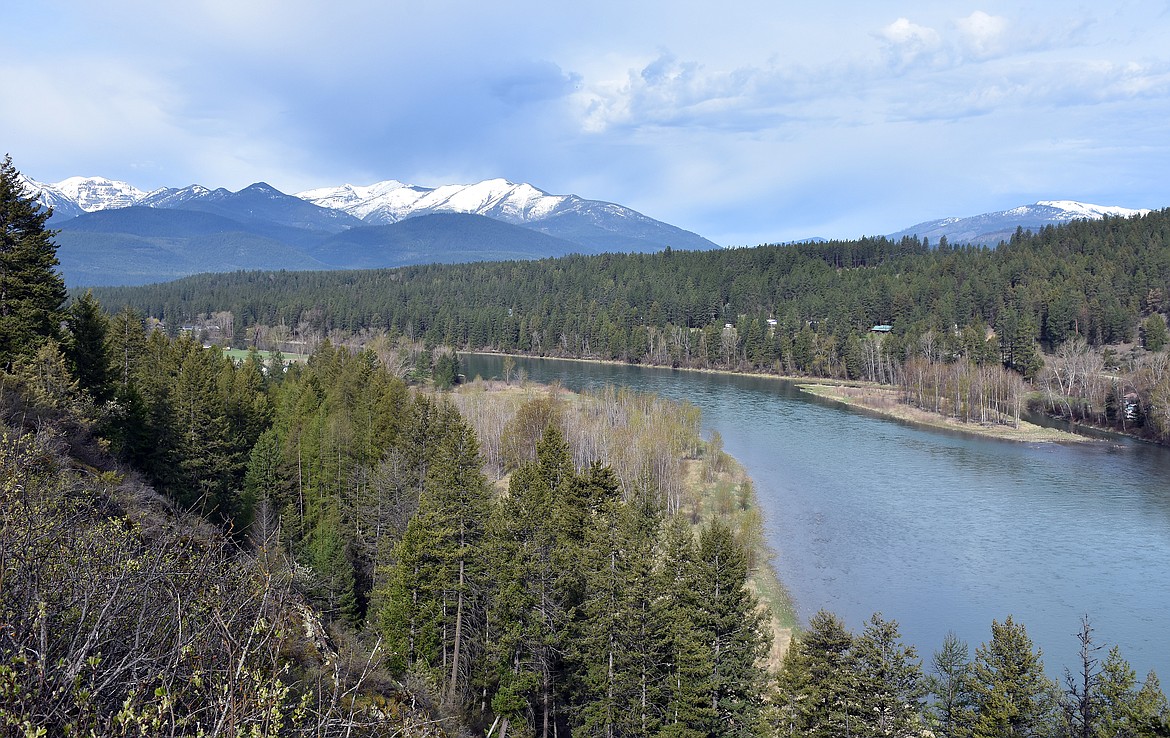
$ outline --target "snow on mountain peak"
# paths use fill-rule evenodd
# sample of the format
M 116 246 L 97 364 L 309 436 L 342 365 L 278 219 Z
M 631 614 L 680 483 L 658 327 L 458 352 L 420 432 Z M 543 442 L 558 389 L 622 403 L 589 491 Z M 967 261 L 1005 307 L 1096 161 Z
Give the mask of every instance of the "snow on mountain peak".
M 1095 219 L 1100 219 L 1106 216 L 1121 217 L 1129 217 L 1145 215 L 1152 211 L 1145 209 L 1133 209 L 1116 206 L 1103 206 L 1069 200 L 1054 200 L 1050 201 L 1038 201 L 1036 205 L 1056 208 L 1065 211 L 1078 218 Z
M 500 177 L 468 185 L 452 184 L 430 189 L 391 180 L 367 186 L 343 185 L 299 192 L 296 196 L 318 205 L 339 209 L 371 223 L 390 223 L 416 215 L 445 212 L 483 215 L 514 223 L 522 223 L 545 217 L 567 200 L 570 196 L 552 196 L 528 184 L 516 184 Z
M 135 204 L 148 194 L 125 182 L 112 180 L 101 177 L 71 177 L 51 185 L 53 189 L 74 201 L 83 211 L 90 212 L 115 208 L 127 207 Z

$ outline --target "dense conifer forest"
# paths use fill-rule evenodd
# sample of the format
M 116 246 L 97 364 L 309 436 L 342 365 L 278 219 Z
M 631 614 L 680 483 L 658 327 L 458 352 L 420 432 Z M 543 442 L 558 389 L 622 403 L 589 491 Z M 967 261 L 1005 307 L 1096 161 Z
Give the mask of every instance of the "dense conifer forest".
M 287 313 L 289 334 L 266 355 L 252 349 L 239 359 L 198 339 L 210 322 L 180 332 L 178 307 L 158 305 L 165 325 L 107 295 L 112 315 L 90 294 L 66 303 L 43 213 L 15 187 L 15 169 L 5 160 L 0 180 L 0 470 L 0 727 L 9 735 L 274 735 L 697 736 L 819 735 L 1064 736 L 1167 735 L 1170 713 L 1155 674 L 1140 680 L 1116 650 L 1103 659 L 1087 620 L 1081 633 L 1082 657 L 1062 685 L 1049 679 L 1023 625 L 1006 618 L 976 650 L 952 638 L 927 662 L 878 614 L 856 635 L 830 613 L 818 613 L 777 664 L 767 658 L 773 631 L 749 577 L 758 566 L 750 526 L 707 515 L 681 478 L 683 459 L 713 470 L 722 463 L 717 439 L 702 441 L 695 409 L 615 390 L 566 399 L 556 392 L 525 390 L 493 403 L 482 386 L 454 394 L 442 389 L 459 381 L 458 356 L 442 345 L 472 346 L 462 312 L 492 273 L 534 275 L 565 292 L 522 291 L 493 310 L 537 344 L 503 344 L 494 321 L 481 322 L 486 346 L 545 351 L 540 309 L 595 305 L 611 321 L 618 305 L 584 297 L 626 285 L 629 326 L 609 327 L 618 358 L 651 358 L 660 325 L 694 338 L 743 330 L 780 352 L 769 362 L 787 362 L 801 332 L 812 333 L 812 350 L 834 335 L 831 320 L 765 310 L 731 316 L 726 305 L 762 300 L 773 285 L 760 276 L 755 297 L 722 292 L 689 327 L 678 313 L 640 318 L 631 301 L 639 278 L 661 312 L 669 294 L 650 267 L 717 289 L 738 279 L 672 266 L 708 257 L 681 253 L 367 274 L 302 276 L 307 280 L 383 280 L 407 290 L 367 293 L 388 311 L 347 326 L 346 342 L 369 327 L 379 331 L 360 349 L 330 341 L 333 307 Z M 823 271 L 824 282 L 929 273 L 937 260 L 1001 258 L 982 250 L 928 252 L 920 242 L 730 252 L 725 259 L 790 261 L 788 273 Z M 220 331 L 259 342 L 261 325 L 279 332 L 286 306 L 249 314 L 240 305 L 201 297 L 191 320 L 230 309 L 236 320 Z M 680 354 L 678 360 L 741 368 L 755 361 L 738 339 L 719 343 L 725 355 Z M 271 287 L 297 275 L 241 275 L 233 279 Z M 895 333 L 873 362 L 889 369 L 890 351 L 910 334 Z M 281 348 L 311 347 L 307 362 L 286 363 Z M 751 509 L 750 493 L 715 505 Z M 762 328 L 773 313 L 789 322 L 772 332 Z M 277 291 L 289 305 L 308 297 Z M 464 297 L 448 288 L 464 278 Z
M 933 245 L 910 237 L 894 243 L 884 238 L 703 252 L 666 251 L 651 255 L 572 256 L 541 261 L 425 266 L 361 272 L 244 273 L 204 275 L 161 285 L 96 291 L 108 306 L 131 305 L 175 330 L 184 325 L 213 325 L 223 343 L 283 348 L 312 347 L 328 336 L 336 343 L 364 343 L 383 333 L 394 342 L 679 366 L 867 380 L 902 386 L 906 400 L 959 417 L 1015 422 L 1025 394 L 1036 391 L 1049 412 L 1162 440 L 1170 439 L 1170 375 L 1166 370 L 1166 313 L 1170 308 L 1170 211 L 1140 217 L 1084 221 L 1018 234 L 997 248 Z

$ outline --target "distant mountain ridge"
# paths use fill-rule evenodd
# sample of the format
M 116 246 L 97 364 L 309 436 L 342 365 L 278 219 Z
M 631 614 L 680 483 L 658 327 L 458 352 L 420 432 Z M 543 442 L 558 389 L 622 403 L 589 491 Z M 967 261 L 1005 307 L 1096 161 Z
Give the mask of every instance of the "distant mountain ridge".
M 332 214 L 308 216 L 309 209 L 298 209 L 306 220 L 292 225 L 337 230 L 360 225 L 383 225 L 431 213 L 456 213 L 475 214 L 538 230 L 561 238 L 562 223 L 571 221 L 576 227 L 585 221 L 595 229 L 618 236 L 633 229 L 641 234 L 635 241 L 660 239 L 657 248 L 706 249 L 718 247 L 701 236 L 650 218 L 629 208 L 609 202 L 583 199 L 575 195 L 552 195 L 529 184 L 494 178 L 473 184 L 427 188 L 389 180 L 365 186 L 347 184 L 308 190 L 289 196 L 261 181 L 235 193 L 222 188 L 212 190 L 199 184 L 144 192 L 130 184 L 101 177 L 72 177 L 52 185 L 25 178 L 29 191 L 57 212 L 56 223 L 83 213 L 133 206 L 203 210 L 209 212 L 242 214 L 238 201 L 259 197 L 271 199 L 297 198 Z M 287 211 L 297 210 L 285 201 Z
M 284 258 L 288 269 L 343 269 L 388 267 L 433 262 L 544 258 L 568 253 L 653 252 L 665 249 L 700 250 L 719 248 L 709 240 L 620 205 L 568 195 L 552 195 L 529 185 L 494 179 L 472 184 L 425 188 L 390 180 L 367 186 L 345 185 L 314 189 L 290 196 L 261 181 L 236 192 L 197 185 L 146 192 L 129 184 L 100 177 L 73 177 L 51 185 L 24 178 L 26 190 L 55 211 L 50 225 L 60 230 L 58 257 L 69 285 L 133 284 L 170 279 L 198 272 L 280 268 Z M 219 216 L 220 221 L 194 218 L 194 212 Z M 468 216 L 460 221 L 427 216 Z M 213 232 L 204 232 L 213 221 L 219 225 Z M 423 219 L 404 230 L 405 221 Z
M 1136 209 L 1114 206 L 1103 206 L 1069 200 L 1051 200 L 969 217 L 953 217 L 923 222 L 887 236 L 890 240 L 899 240 L 907 235 L 928 239 L 936 245 L 943 236 L 951 244 L 976 244 L 993 246 L 1002 241 L 1009 241 L 1018 228 L 1035 232 L 1048 225 L 1058 225 L 1080 219 L 1100 220 L 1106 217 L 1134 217 L 1150 213 L 1150 209 Z

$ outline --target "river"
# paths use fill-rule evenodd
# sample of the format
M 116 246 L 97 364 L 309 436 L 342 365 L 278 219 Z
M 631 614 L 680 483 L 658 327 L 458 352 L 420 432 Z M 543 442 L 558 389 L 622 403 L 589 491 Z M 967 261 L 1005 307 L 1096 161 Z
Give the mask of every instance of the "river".
M 1053 677 L 1077 666 L 1079 620 L 1089 614 L 1097 643 L 1117 645 L 1142 678 L 1150 668 L 1170 679 L 1170 450 L 1126 439 L 1080 444 L 1026 444 L 934 430 L 871 416 L 800 392 L 792 383 L 777 379 L 556 360 L 515 359 L 530 380 L 578 389 L 613 384 L 692 403 L 702 410 L 704 432 L 719 431 L 727 451 L 740 461 L 754 480 L 776 569 L 804 622 L 822 607 L 836 613 L 856 632 L 874 611 L 898 621 L 905 640 L 915 645 L 926 663 L 951 629 L 974 649 L 989 638 L 991 621 L 1013 615 L 1043 652 L 1046 668 Z M 502 357 L 471 355 L 461 357 L 466 376 L 501 377 Z

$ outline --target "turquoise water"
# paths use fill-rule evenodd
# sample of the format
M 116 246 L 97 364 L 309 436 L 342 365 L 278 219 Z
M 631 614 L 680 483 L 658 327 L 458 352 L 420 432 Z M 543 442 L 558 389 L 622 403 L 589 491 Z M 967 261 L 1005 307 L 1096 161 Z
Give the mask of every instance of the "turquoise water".
M 1126 439 L 1071 445 L 1010 443 L 931 430 L 867 415 L 804 394 L 782 380 L 574 362 L 517 359 L 529 378 L 577 389 L 613 384 L 693 403 L 702 410 L 704 430 L 718 430 L 727 451 L 738 459 L 754 479 L 777 569 L 803 620 L 823 607 L 837 613 L 856 631 L 875 610 L 899 622 L 904 636 L 927 661 L 951 629 L 974 648 L 989 637 L 991 620 L 1013 615 L 1043 650 L 1046 666 L 1054 676 L 1075 665 L 1080 618 L 1090 615 L 1098 642 L 1118 646 L 1141 676 L 1151 668 L 1170 678 L 1170 450 Z M 469 376 L 501 376 L 501 357 L 463 356 L 464 372 Z

